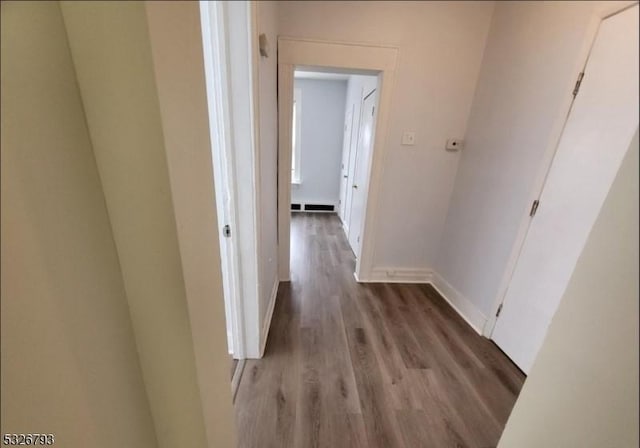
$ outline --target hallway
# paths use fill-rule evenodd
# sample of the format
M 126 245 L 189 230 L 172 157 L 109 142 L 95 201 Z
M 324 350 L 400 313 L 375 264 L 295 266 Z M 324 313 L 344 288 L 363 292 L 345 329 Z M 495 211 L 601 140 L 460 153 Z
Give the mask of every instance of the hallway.
M 281 283 L 264 359 L 247 361 L 235 402 L 239 447 L 332 447 L 407 447 L 495 447 L 525 378 L 491 342 L 475 333 L 430 285 L 390 284 L 358 284 L 353 277 L 355 261 L 337 216 L 330 214 L 293 214 L 291 233 L 292 283 Z

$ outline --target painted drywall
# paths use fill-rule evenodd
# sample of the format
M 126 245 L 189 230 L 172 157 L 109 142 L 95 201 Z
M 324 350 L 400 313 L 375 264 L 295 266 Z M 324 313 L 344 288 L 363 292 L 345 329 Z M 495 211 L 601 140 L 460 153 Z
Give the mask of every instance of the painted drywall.
M 145 384 L 160 447 L 190 446 L 203 448 L 207 445 L 188 307 L 167 163 L 167 158 L 144 2 L 62 2 L 62 10 L 91 138 L 122 271 Z
M 435 269 L 460 299 L 476 309 L 478 315 L 490 315 L 522 221 L 528 216 L 535 183 L 546 159 L 557 142 L 571 99 L 576 76 L 583 67 L 590 42 L 588 38 L 599 10 L 612 5 L 607 2 L 498 2 L 495 10 L 469 123 L 444 232 Z
M 499 444 L 500 448 L 553 446 L 594 448 L 606 446 L 633 447 L 639 444 L 638 426 L 639 322 L 638 294 L 639 244 L 638 136 L 637 132 L 583 250 L 539 354 L 506 426 Z
M 414 268 L 430 268 L 434 264 L 452 190 L 459 154 L 444 151 L 446 138 L 464 136 L 494 4 L 490 2 L 306 2 L 282 2 L 279 6 L 279 30 L 281 35 L 293 37 L 393 45 L 399 47 L 400 54 L 390 114 L 389 135 L 380 188 L 381 194 L 376 215 L 379 220 L 376 230 L 374 253 L 374 267 L 383 266 Z M 411 147 L 400 145 L 403 131 L 416 131 L 416 145 Z
M 255 9 L 257 35 L 265 33 L 269 44 L 269 57 L 258 56 L 257 68 L 258 82 L 258 131 L 259 135 L 257 151 L 258 159 L 258 181 L 260 186 L 258 199 L 259 221 L 259 311 L 260 347 L 264 346 L 268 328 L 264 322 L 270 318 L 269 309 L 273 310 L 272 295 L 278 281 L 277 224 L 277 152 L 278 146 L 277 123 L 277 25 L 278 3 L 271 1 L 251 2 L 251 7 Z
M 338 207 L 344 131 L 344 117 L 347 89 L 347 82 L 335 80 L 294 79 L 294 88 L 300 88 L 301 100 L 300 117 L 301 121 L 300 150 L 300 160 L 301 182 L 297 184 L 292 184 L 291 199 L 293 203 L 309 203 L 332 204 Z
M 203 53 L 203 46 L 198 2 L 147 2 L 146 8 L 167 160 L 186 295 L 194 348 L 208 447 L 236 447 L 229 373 L 226 336 L 225 314 L 218 233 L 213 229 L 220 229 L 216 215 L 216 200 L 212 186 L 214 185 Z
M 1 351 L 2 368 L 1 433 L 53 433 L 56 445 L 71 448 L 156 447 L 157 443 L 134 338 L 127 300 L 111 228 L 58 2 L 2 2 L 1 7 L 1 210 Z

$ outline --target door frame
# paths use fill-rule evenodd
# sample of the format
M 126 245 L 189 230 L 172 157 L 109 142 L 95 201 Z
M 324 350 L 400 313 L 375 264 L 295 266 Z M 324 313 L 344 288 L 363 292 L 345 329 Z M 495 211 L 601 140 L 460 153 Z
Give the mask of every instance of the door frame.
M 546 149 L 527 204 L 524 210 L 515 240 L 513 245 L 495 298 L 489 315 L 482 330 L 482 335 L 490 339 L 496 325 L 500 308 L 505 299 L 531 225 L 530 206 L 534 201 L 539 199 L 543 191 L 561 139 L 575 100 L 572 92 L 579 73 L 583 72 L 588 62 L 590 53 L 597 36 L 602 21 L 610 17 L 636 5 L 638 1 L 634 1 L 624 6 L 616 5 L 594 12 L 587 27 L 574 73 L 577 76 L 569 81 L 565 90 L 567 94 L 554 125 L 551 135 L 550 144 Z
M 227 263 L 233 272 L 232 295 L 229 299 L 232 313 L 233 355 L 234 359 L 260 358 L 259 287 L 260 283 L 259 256 L 260 252 L 259 235 L 260 230 L 259 185 L 259 155 L 256 149 L 258 140 L 257 50 L 253 36 L 257 34 L 255 5 L 251 2 L 214 2 L 200 1 L 201 27 L 209 26 L 209 43 L 204 40 L 204 53 L 208 43 L 212 58 L 205 54 L 205 71 L 208 97 L 212 93 L 209 121 L 211 127 L 212 149 L 214 161 L 219 159 L 224 161 L 227 176 L 226 183 L 232 202 L 229 224 L 231 232 L 230 245 L 233 257 Z M 218 233 L 224 223 L 219 223 Z
M 365 215 L 363 221 L 361 253 L 356 262 L 355 276 L 358 281 L 370 281 L 375 248 L 376 216 L 379 199 L 379 192 L 387 146 L 388 127 L 399 49 L 394 46 L 365 44 L 284 37 L 279 37 L 278 42 L 278 186 L 278 269 L 280 281 L 290 281 L 290 227 L 291 179 L 291 136 L 294 71 L 297 66 L 317 67 L 321 69 L 357 71 L 361 71 L 365 74 L 377 74 L 379 91 L 378 108 L 367 195 L 365 202 Z
M 241 316 L 243 312 L 239 297 L 240 286 L 239 282 L 238 249 L 235 239 L 221 238 L 222 227 L 226 224 L 230 227 L 232 235 L 237 233 L 235 218 L 236 207 L 233 151 L 230 150 L 231 125 L 229 115 L 228 65 L 226 51 L 226 40 L 223 5 L 218 3 L 200 2 L 200 16 L 203 35 L 203 44 L 204 62 L 210 125 L 211 147 L 214 176 L 214 189 L 218 208 L 224 208 L 223 191 L 229 191 L 229 208 L 224 214 L 218 213 L 218 235 L 220 242 L 220 250 L 226 317 L 231 317 L 231 340 L 229 344 L 232 356 L 244 353 L 244 346 Z

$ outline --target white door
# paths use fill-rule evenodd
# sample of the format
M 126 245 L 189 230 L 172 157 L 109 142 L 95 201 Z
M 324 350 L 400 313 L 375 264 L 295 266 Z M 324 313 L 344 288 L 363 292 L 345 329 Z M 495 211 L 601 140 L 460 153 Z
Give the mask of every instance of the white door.
M 225 15 L 222 9 L 224 5 L 217 3 L 200 2 L 203 40 L 203 55 L 205 63 L 205 70 L 214 181 L 218 229 L 214 229 L 219 237 L 222 281 L 225 305 L 225 315 L 228 350 L 235 358 L 244 357 L 241 346 L 239 317 L 236 309 L 240 277 L 237 251 L 232 232 L 237 228 L 234 221 L 236 200 L 235 199 L 233 164 L 230 137 L 231 133 L 230 129 L 227 76 L 223 19 Z
M 601 24 L 584 72 L 584 76 L 560 141 L 539 201 L 539 207 L 532 220 L 503 303 L 502 309 L 491 336 L 497 344 L 525 373 L 529 372 L 591 229 L 638 126 L 638 52 L 638 5 L 605 19 Z
M 344 128 L 343 147 L 341 168 L 340 189 L 340 200 L 339 215 L 344 224 L 346 220 L 347 194 L 349 183 L 349 163 L 351 146 L 353 119 L 355 106 L 353 103 L 347 111 L 345 118 Z
M 368 183 L 370 162 L 373 145 L 375 122 L 376 91 L 374 88 L 365 98 L 362 105 L 356 153 L 354 175 L 351 184 L 352 191 L 348 238 L 350 244 L 356 256 L 359 257 L 361 245 L 360 237 L 364 215 Z

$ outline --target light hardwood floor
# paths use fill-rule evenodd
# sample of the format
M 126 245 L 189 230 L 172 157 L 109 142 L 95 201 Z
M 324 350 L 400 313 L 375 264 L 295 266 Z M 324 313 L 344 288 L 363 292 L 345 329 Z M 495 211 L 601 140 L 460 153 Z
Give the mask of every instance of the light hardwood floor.
M 353 277 L 355 261 L 337 216 L 330 214 L 293 214 L 291 234 L 292 283 L 281 283 L 264 359 L 247 361 L 235 402 L 239 448 L 325 447 L 329 448 L 374 447 L 386 448 L 451 447 L 495 447 L 524 380 L 524 375 L 489 341 L 476 334 L 430 285 L 388 284 L 358 284 Z

